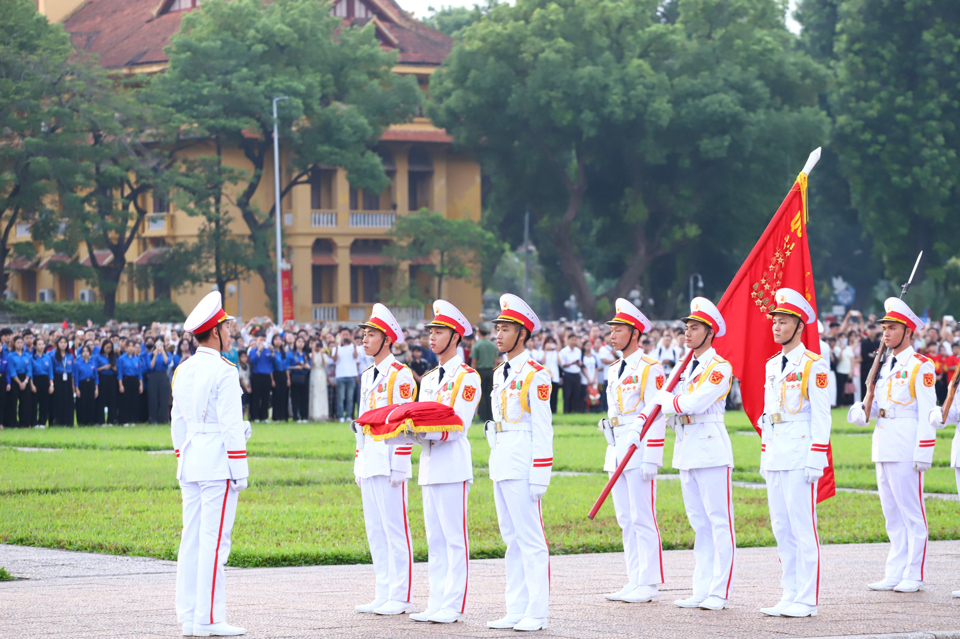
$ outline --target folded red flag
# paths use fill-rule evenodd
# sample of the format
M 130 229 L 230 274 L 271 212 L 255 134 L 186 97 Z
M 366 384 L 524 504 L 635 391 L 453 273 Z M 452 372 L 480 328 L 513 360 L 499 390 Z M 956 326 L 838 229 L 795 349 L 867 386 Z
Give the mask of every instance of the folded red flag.
M 451 407 L 432 401 L 425 402 L 412 402 L 399 405 L 391 405 L 365 412 L 357 420 L 363 428 L 364 432 L 376 441 L 382 441 L 398 437 L 406 433 L 463 432 L 463 423 Z

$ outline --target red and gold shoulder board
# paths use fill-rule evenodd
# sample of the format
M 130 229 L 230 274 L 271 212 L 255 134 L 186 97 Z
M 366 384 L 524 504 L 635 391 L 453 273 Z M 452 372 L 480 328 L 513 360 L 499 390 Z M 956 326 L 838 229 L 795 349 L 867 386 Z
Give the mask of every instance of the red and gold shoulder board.
M 641 359 L 648 364 L 652 366 L 660 363 L 659 361 L 652 358 L 650 358 L 646 356 L 642 356 Z
M 813 352 L 808 350 L 806 354 L 811 360 L 816 361 L 822 359 L 822 356 Z
M 393 362 L 392 367 L 399 371 L 399 370 L 403 370 L 404 366 L 404 365 L 398 362 Z
M 476 373 L 476 370 L 464 364 L 463 367 L 464 370 L 468 373 Z
M 544 370 L 544 367 L 532 360 L 529 360 L 528 362 L 537 372 Z
M 930 359 L 925 356 L 915 352 L 914 356 L 920 361 L 924 363 L 930 361 Z

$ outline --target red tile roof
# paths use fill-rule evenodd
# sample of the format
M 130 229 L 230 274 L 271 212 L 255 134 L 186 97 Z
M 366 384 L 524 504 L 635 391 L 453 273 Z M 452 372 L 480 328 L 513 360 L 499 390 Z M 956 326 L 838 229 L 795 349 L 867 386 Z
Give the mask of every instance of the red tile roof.
M 98 266 L 108 266 L 114 259 L 113 253 L 109 250 L 103 249 L 101 250 L 95 250 L 94 255 L 96 258 Z M 84 266 L 91 266 L 91 260 L 89 255 L 80 262 Z
M 73 42 L 78 48 L 99 56 L 101 65 L 107 68 L 121 68 L 166 63 L 168 59 L 163 50 L 172 35 L 178 31 L 183 11 L 171 12 L 154 15 L 158 5 L 158 0 L 90 0 L 66 20 L 64 25 Z M 452 49 L 452 39 L 408 16 L 394 0 L 366 0 L 386 31 L 397 41 L 400 55 L 399 62 L 403 64 L 439 65 Z

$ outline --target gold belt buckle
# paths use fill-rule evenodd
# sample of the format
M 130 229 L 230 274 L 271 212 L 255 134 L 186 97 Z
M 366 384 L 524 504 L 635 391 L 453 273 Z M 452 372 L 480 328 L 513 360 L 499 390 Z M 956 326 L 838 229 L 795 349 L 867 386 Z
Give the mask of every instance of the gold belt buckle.
M 680 420 L 683 425 L 688 425 L 692 424 L 692 420 L 690 415 L 680 415 Z
M 888 417 L 887 416 L 887 410 L 883 408 L 880 408 L 879 411 L 879 417 L 884 418 Z
M 495 431 L 498 433 L 503 432 L 502 429 L 502 421 L 496 421 L 495 424 Z
M 617 428 L 620 424 L 620 417 L 614 417 L 609 420 L 612 426 Z
M 782 417 L 780 413 L 774 413 L 770 415 L 771 419 L 771 423 L 774 424 L 779 424 L 783 422 L 783 421 Z

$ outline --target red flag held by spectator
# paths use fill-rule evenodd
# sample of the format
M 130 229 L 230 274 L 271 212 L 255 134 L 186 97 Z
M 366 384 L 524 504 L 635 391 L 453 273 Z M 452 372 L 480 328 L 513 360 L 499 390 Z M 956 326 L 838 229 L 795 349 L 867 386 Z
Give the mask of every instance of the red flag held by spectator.
M 817 308 L 807 232 L 807 172 L 813 166 L 808 162 L 759 240 L 727 289 L 718 306 L 728 326 L 727 334 L 714 342 L 717 352 L 731 363 L 734 375 L 740 380 L 743 407 L 754 428 L 764 410 L 765 365 L 767 360 L 782 349 L 773 339 L 769 314 L 776 306 L 774 295 L 777 289 L 784 287 L 791 288 L 803 294 L 816 312 Z M 828 466 L 818 484 L 818 503 L 833 496 L 836 490 L 831 447 L 828 451 Z M 803 334 L 803 344 L 810 351 L 820 354 L 820 342 L 816 322 L 806 325 Z

